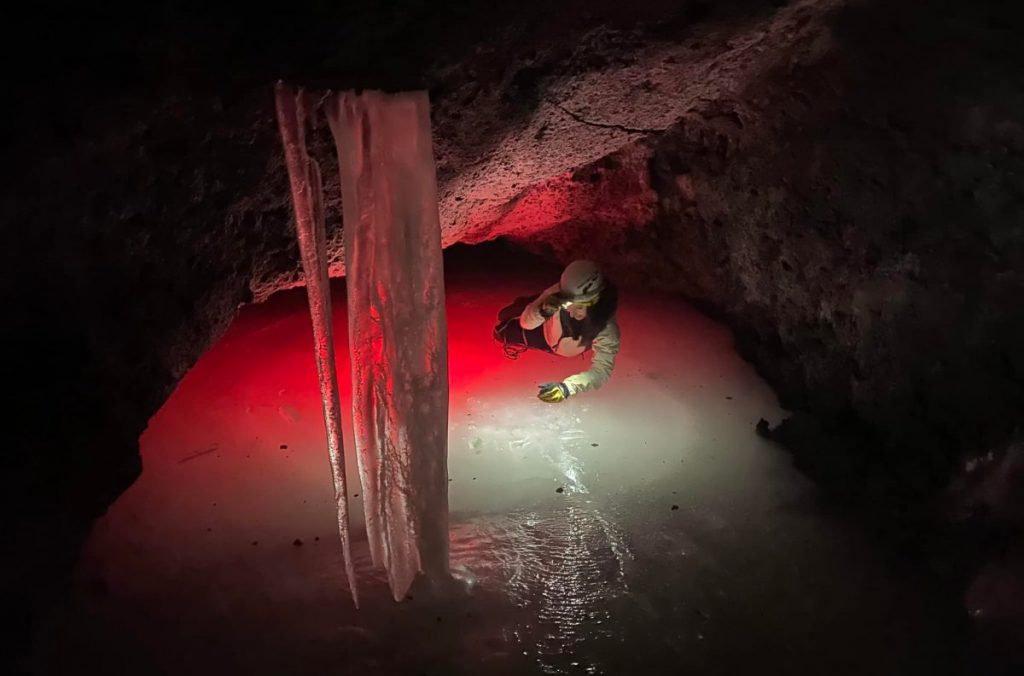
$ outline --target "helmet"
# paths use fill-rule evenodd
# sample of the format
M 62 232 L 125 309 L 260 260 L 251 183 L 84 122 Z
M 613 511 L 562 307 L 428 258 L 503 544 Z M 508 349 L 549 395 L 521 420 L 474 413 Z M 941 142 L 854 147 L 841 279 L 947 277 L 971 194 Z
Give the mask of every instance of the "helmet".
M 597 265 L 593 262 L 588 260 L 578 260 L 569 264 L 562 273 L 560 280 L 560 293 L 578 302 L 595 301 L 605 286 L 605 280 Z

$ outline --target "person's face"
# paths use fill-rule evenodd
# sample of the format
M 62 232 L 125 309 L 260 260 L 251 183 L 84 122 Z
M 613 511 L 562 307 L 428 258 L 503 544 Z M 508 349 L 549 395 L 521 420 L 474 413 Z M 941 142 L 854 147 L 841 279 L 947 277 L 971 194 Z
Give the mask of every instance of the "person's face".
M 568 312 L 573 319 L 577 320 L 581 320 L 586 317 L 588 310 L 588 306 L 577 304 L 571 304 L 567 309 Z

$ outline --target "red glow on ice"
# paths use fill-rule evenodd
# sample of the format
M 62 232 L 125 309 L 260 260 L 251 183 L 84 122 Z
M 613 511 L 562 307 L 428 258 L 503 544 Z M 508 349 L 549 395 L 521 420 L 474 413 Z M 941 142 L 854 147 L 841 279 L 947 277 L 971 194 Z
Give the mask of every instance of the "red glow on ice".
M 287 444 L 290 450 L 306 446 L 324 449 L 325 440 L 308 310 L 302 288 L 277 295 L 265 304 L 244 308 L 226 333 L 187 374 L 169 401 L 156 413 L 142 439 L 144 461 L 153 462 L 157 455 L 185 456 L 201 447 L 252 449 L 248 454 L 281 453 L 280 444 Z M 508 364 L 499 348 L 490 335 L 497 311 L 517 291 L 506 288 L 449 289 L 447 316 L 449 335 L 449 372 L 451 415 L 457 415 L 469 394 L 490 384 L 492 375 Z M 352 449 L 350 421 L 351 400 L 347 320 L 343 281 L 333 281 L 333 327 L 338 365 L 347 454 Z M 217 463 L 211 471 L 225 473 L 217 480 L 231 477 L 230 463 Z M 373 351 L 378 360 L 383 358 L 383 339 L 377 336 Z M 520 289 L 518 293 L 528 293 L 534 289 Z

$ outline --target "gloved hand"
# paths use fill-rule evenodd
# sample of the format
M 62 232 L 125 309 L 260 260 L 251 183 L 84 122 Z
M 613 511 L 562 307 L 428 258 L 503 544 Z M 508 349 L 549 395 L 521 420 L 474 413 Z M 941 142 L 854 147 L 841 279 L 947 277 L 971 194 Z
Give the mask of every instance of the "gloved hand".
M 549 318 L 558 312 L 566 303 L 570 299 L 557 292 L 546 297 L 541 303 L 540 310 L 541 315 L 545 318 Z
M 551 317 L 559 311 L 560 306 L 554 297 L 549 297 L 540 305 L 540 312 L 541 316 L 546 319 Z
M 546 383 L 539 386 L 538 398 L 542 401 L 549 403 L 557 403 L 563 401 L 569 397 L 570 393 L 567 385 L 562 382 L 555 382 L 551 383 Z

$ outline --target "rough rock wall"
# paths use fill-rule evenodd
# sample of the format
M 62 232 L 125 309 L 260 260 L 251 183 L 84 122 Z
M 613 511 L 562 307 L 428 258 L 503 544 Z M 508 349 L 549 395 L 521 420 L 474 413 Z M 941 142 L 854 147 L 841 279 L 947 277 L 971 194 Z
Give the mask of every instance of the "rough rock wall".
M 924 15 L 921 3 L 851 3 L 835 10 L 823 25 L 797 7 L 788 19 L 809 23 L 744 86 L 690 106 L 669 131 L 643 136 L 601 162 L 619 168 L 616 185 L 643 188 L 608 202 L 649 206 L 652 217 L 629 218 L 629 208 L 609 227 L 595 227 L 588 213 L 544 233 L 512 233 L 525 245 L 564 259 L 594 255 L 625 283 L 656 286 L 686 294 L 734 327 L 741 348 L 795 414 L 776 430 L 760 430 L 793 450 L 797 464 L 824 485 L 830 495 L 855 504 L 893 545 L 924 559 L 947 580 L 970 589 L 963 600 L 994 649 L 1021 663 L 1024 576 L 1020 508 L 1024 487 L 1019 440 L 1024 422 L 1024 51 L 1009 30 L 1019 12 L 1003 2 L 967 7 L 946 4 L 940 14 Z M 573 193 L 549 182 L 555 195 Z
M 659 285 L 703 302 L 739 330 L 742 347 L 793 410 L 811 413 L 817 430 L 859 439 L 845 456 L 821 446 L 805 446 L 792 431 L 812 424 L 800 415 L 782 432 L 811 470 L 857 491 L 880 464 L 897 476 L 887 487 L 919 495 L 945 481 L 964 450 L 978 455 L 1005 444 L 1024 419 L 1024 212 L 1024 90 L 1020 74 L 1024 56 L 994 16 L 968 10 L 924 21 L 909 7 L 852 6 L 837 11 L 826 29 L 806 33 L 740 89 L 695 105 L 666 133 L 650 136 L 612 157 L 628 157 L 632 185 L 648 184 L 658 199 L 653 219 L 619 220 L 617 229 L 580 237 L 592 229 L 568 227 L 522 239 L 544 244 L 565 259 L 596 245 L 603 260 L 627 282 Z
M 751 357 L 779 389 L 787 405 L 830 417 L 852 413 L 890 439 L 893 453 L 915 451 L 912 467 L 938 447 L 984 450 L 1007 439 L 1024 412 L 1024 325 L 1018 309 L 1024 282 L 1024 92 L 1019 70 L 1024 52 L 991 41 L 1002 33 L 993 18 L 968 12 L 923 24 L 913 11 L 852 6 L 837 13 L 829 29 L 807 35 L 741 89 L 692 107 L 668 132 L 648 138 L 617 155 L 635 158 L 647 152 L 648 167 L 633 161 L 633 185 L 649 184 L 658 198 L 654 219 L 620 227 L 615 241 L 601 244 L 603 258 L 631 283 L 653 282 L 707 303 L 744 331 Z M 582 252 L 588 244 L 570 224 L 544 239 L 563 258 Z

